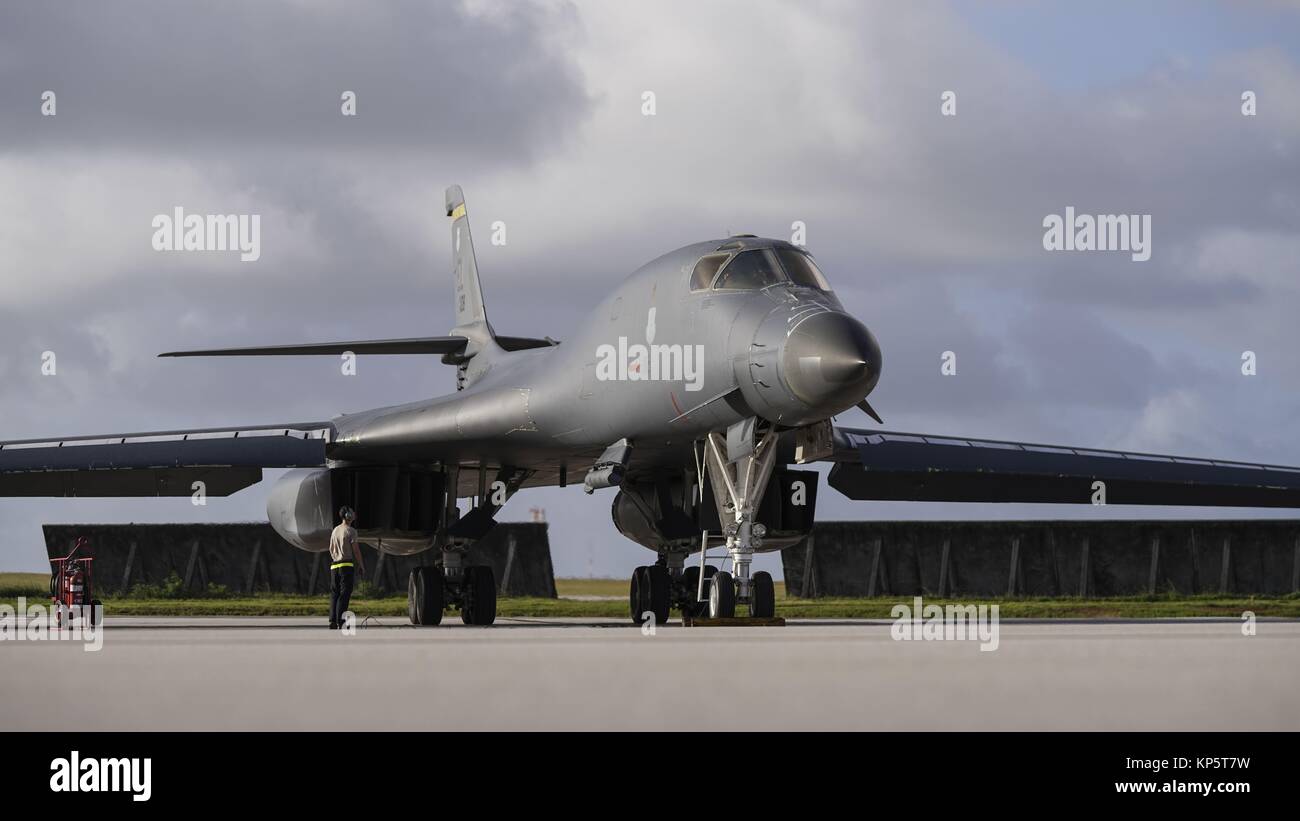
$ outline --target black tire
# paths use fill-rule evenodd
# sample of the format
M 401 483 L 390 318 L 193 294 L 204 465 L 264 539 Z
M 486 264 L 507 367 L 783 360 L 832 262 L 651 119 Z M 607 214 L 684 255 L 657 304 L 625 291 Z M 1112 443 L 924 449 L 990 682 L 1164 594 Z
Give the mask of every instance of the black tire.
M 667 624 L 670 615 L 671 605 L 672 581 L 667 568 L 661 565 L 653 565 L 646 568 L 646 577 L 648 584 L 646 607 L 642 612 L 651 611 L 654 615 L 656 625 Z
M 466 625 L 477 626 L 488 626 L 494 623 L 496 616 L 496 605 L 497 593 L 494 572 L 490 566 L 471 566 L 465 568 L 463 579 L 463 599 L 461 611 L 462 620 Z
M 442 574 L 437 567 L 417 567 L 411 571 L 408 584 L 408 615 L 412 624 L 431 626 L 440 625 L 444 607 L 444 591 Z
M 681 612 L 683 620 L 694 617 L 696 612 L 696 598 L 698 590 L 698 583 L 700 571 L 698 565 L 692 565 L 685 568 L 680 579 L 681 591 Z
M 769 572 L 763 571 L 758 571 L 751 576 L 751 584 L 750 615 L 755 618 L 771 618 L 775 616 L 775 592 L 773 580 Z
M 712 565 L 706 565 L 704 572 L 705 576 L 705 583 L 704 587 L 705 601 L 699 603 L 696 599 L 699 589 L 699 568 L 697 564 L 685 568 L 682 579 L 685 590 L 685 602 L 682 607 L 683 617 L 704 618 L 708 616 L 708 594 L 710 581 L 717 572 L 718 568 Z
M 631 618 L 634 624 L 639 625 L 643 623 L 642 614 L 649 610 L 648 589 L 649 583 L 647 575 L 649 567 L 641 566 L 633 570 L 629 591 L 629 610 Z
M 713 577 L 709 586 L 709 602 L 708 613 L 711 618 L 733 618 L 735 614 L 735 587 L 732 575 L 726 572 L 719 571 Z
M 422 583 L 422 568 L 417 567 L 411 570 L 408 576 L 408 618 L 411 624 L 416 625 L 420 625 L 420 614 L 418 604 L 418 598 L 417 589 Z

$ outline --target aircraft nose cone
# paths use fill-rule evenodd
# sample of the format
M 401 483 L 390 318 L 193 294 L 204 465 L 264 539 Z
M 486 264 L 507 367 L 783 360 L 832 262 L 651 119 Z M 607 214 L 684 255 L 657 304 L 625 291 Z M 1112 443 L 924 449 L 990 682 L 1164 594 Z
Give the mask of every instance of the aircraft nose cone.
M 787 338 L 783 354 L 784 373 L 790 390 L 811 408 L 828 414 L 837 413 L 854 405 L 861 400 L 875 387 L 881 373 L 881 353 L 877 341 L 864 325 L 849 315 L 836 312 L 828 312 L 815 315 L 799 323 Z

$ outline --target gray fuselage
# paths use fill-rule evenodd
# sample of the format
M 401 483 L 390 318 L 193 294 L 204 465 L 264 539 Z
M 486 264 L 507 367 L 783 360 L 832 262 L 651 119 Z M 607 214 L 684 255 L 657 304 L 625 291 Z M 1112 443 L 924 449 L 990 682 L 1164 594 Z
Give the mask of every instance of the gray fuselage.
M 795 249 L 784 242 L 754 238 L 732 238 L 692 244 L 662 256 L 636 270 L 596 308 L 578 334 L 553 347 L 481 356 L 476 382 L 453 395 L 337 417 L 329 455 L 332 464 L 463 461 L 481 464 L 513 465 L 570 460 L 576 469 L 610 443 L 626 437 L 644 452 L 643 465 L 681 456 L 675 452 L 704 435 L 754 415 L 788 428 L 828 418 L 863 400 L 879 379 L 881 360 L 878 344 L 867 329 L 845 312 L 833 292 L 784 281 L 758 288 L 692 290 L 692 275 L 701 258 L 716 254 Z

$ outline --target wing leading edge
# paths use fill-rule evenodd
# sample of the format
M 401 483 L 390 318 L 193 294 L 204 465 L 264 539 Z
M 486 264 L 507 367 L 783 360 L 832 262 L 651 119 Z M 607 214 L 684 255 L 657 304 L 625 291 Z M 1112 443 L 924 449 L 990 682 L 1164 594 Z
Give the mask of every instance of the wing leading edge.
M 262 468 L 316 467 L 325 465 L 325 448 L 333 430 L 329 423 L 296 423 L 287 425 L 136 433 L 48 440 L 24 440 L 0 442 L 0 497 L 126 497 L 189 496 L 194 493 L 193 482 L 202 481 L 206 495 L 223 498 L 262 480 Z
M 1106 504 L 1268 507 L 1300 507 L 1300 468 L 1242 462 L 883 431 L 836 429 L 834 465 L 829 475 L 829 485 L 850 498 L 860 500 L 970 502 L 1093 503 L 1095 481 L 1104 482 Z
M 194 357 L 293 356 L 334 355 L 349 353 L 360 355 L 418 355 L 439 354 L 453 356 L 464 352 L 468 343 L 467 337 L 447 336 L 360 341 L 315 343 L 289 345 L 246 347 L 166 352 L 158 355 L 163 358 Z M 560 344 L 557 340 L 509 336 L 494 336 L 495 341 L 502 349 L 509 352 L 554 346 Z
M 451 354 L 463 351 L 469 341 L 465 338 L 457 336 L 339 342 L 313 343 L 293 345 L 263 346 L 166 352 L 158 357 L 292 356 L 355 354 L 405 355 L 416 354 Z

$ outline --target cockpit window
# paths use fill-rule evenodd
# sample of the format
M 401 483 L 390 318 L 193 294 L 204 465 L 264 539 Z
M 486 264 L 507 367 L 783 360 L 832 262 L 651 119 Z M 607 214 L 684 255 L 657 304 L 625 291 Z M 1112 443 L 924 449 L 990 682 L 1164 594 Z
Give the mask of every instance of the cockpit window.
M 708 289 L 719 268 L 727 259 L 729 255 L 724 253 L 705 256 L 699 260 L 693 271 L 690 284 L 691 290 L 703 290 Z
M 806 253 L 792 248 L 779 248 L 775 250 L 790 279 L 795 285 L 826 291 L 830 290 L 829 284 L 810 256 Z
M 714 289 L 747 290 L 759 289 L 782 282 L 785 278 L 774 256 L 764 248 L 740 252 L 723 268 Z

